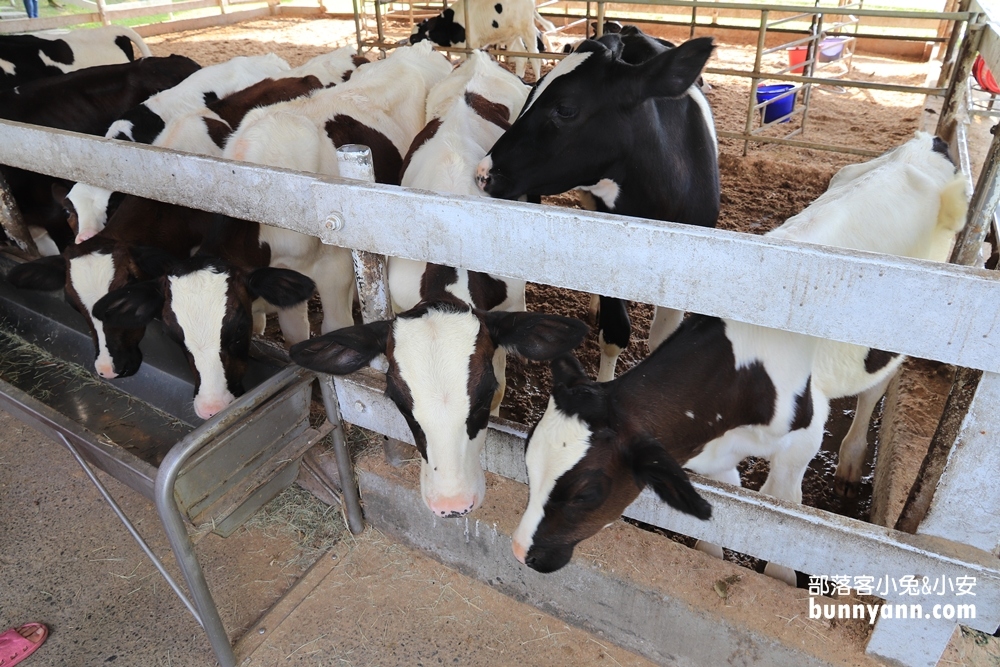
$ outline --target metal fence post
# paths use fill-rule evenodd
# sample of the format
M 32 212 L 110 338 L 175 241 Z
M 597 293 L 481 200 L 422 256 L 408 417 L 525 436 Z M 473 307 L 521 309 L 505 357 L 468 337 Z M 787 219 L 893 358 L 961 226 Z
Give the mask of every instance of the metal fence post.
M 356 250 L 351 250 L 353 259 L 362 313 L 362 318 L 365 323 L 391 319 L 393 316 L 387 278 L 386 258 L 379 254 Z M 345 145 L 338 149 L 338 160 L 342 177 L 369 182 L 375 182 L 374 171 L 370 151 L 367 147 Z M 383 443 L 384 454 L 388 462 L 395 467 L 412 458 L 412 446 L 396 439 L 384 436 Z M 371 363 L 372 367 L 382 371 L 388 370 L 385 359 L 380 356 Z
M 981 22 L 981 14 L 974 20 L 970 20 L 959 52 L 959 56 L 945 96 L 938 125 L 935 134 L 951 145 L 955 133 L 956 125 L 964 111 L 968 81 L 974 60 L 977 55 L 986 24 Z

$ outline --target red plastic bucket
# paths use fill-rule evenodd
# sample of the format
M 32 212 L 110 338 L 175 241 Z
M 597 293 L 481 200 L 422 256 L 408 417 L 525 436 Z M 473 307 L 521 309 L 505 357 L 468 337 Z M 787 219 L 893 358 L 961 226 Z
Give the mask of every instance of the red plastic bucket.
M 798 46 L 787 48 L 788 53 L 789 65 L 800 65 L 797 67 L 793 67 L 789 72 L 796 74 L 804 74 L 804 65 L 801 64 L 806 60 L 808 52 L 808 46 L 805 45 Z
M 983 90 L 992 94 L 1000 94 L 1000 87 L 989 69 L 986 65 L 984 60 L 981 55 L 977 55 L 972 68 L 972 72 L 973 76 Z

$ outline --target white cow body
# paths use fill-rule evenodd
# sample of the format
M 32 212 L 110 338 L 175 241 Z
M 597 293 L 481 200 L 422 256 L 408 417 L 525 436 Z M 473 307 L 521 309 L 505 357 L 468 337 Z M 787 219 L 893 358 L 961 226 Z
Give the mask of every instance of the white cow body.
M 222 157 L 224 150 L 213 141 L 209 134 L 206 119 L 214 120 L 227 126 L 230 125 L 210 108 L 204 107 L 174 119 L 165 128 L 162 138 L 156 145 L 199 154 Z M 358 67 L 359 61 L 355 47 L 345 47 L 331 52 L 314 57 L 302 65 L 272 77 L 276 80 L 309 76 L 315 76 L 324 87 L 331 87 L 347 81 Z M 229 127 L 233 132 L 237 127 Z
M 428 46 L 396 50 L 387 59 L 362 67 L 346 82 L 334 88 L 318 90 L 310 96 L 250 111 L 227 143 L 224 154 L 227 158 L 333 176 L 339 176 L 336 148 L 326 132 L 327 121 L 338 115 L 347 115 L 382 133 L 404 151 L 423 124 L 425 103 L 428 90 L 451 70 L 447 60 Z M 293 269 L 313 279 L 317 285 L 323 308 L 323 333 L 353 324 L 351 311 L 354 282 L 353 263 L 348 249 L 325 245 L 314 237 L 264 225 L 260 229 L 260 242 L 270 245 L 272 267 Z M 297 342 L 310 336 L 304 303 L 298 308 L 279 311 L 279 320 L 287 342 Z
M 205 107 L 207 94 L 219 99 L 256 83 L 264 78 L 280 76 L 290 69 L 286 62 L 273 53 L 262 56 L 238 57 L 217 65 L 202 68 L 174 87 L 152 96 L 141 105 L 145 109 L 144 114 L 159 118 L 164 127 L 149 143 L 156 146 L 165 133 L 165 126 L 175 119 Z M 113 192 L 78 182 L 71 190 L 67 198 L 72 202 L 77 214 L 78 228 L 77 243 L 90 238 L 102 229 L 107 221 L 107 204 Z M 135 141 L 135 109 L 124 118 L 114 122 L 105 133 L 106 137 Z
M 486 196 L 475 184 L 475 167 L 506 129 L 476 113 L 465 100 L 466 93 L 479 95 L 493 103 L 503 105 L 507 110 L 506 123 L 513 122 L 524 103 L 529 88 L 490 59 L 487 54 L 478 51 L 430 91 L 427 101 L 426 116 L 428 124 L 436 119 L 441 123 L 432 137 L 413 151 L 401 181 L 402 186 L 439 192 L 475 196 Z M 420 300 L 420 279 L 426 267 L 425 262 L 389 257 L 388 264 L 389 290 L 395 312 L 402 312 L 415 306 Z M 524 310 L 524 281 L 504 279 L 508 285 L 508 300 L 496 310 Z
M 630 419 L 655 420 L 661 431 L 650 433 L 681 466 L 722 481 L 739 484 L 738 463 L 748 455 L 769 459 L 770 472 L 761 492 L 794 502 L 801 502 L 801 483 L 807 466 L 821 446 L 830 399 L 883 387 L 900 362 L 884 352 L 870 372 L 864 366 L 869 349 L 723 319 L 725 340 L 698 332 L 697 325 L 711 332 L 710 318 L 695 316 L 653 354 L 615 382 L 594 385 L 596 392 L 606 392 L 613 414 L 604 418 L 628 432 Z M 830 189 L 805 210 L 769 234 L 773 237 L 936 260 L 945 259 L 954 234 L 964 225 L 967 202 L 965 177 L 936 149 L 932 136 L 919 132 L 913 140 L 868 164 L 848 167 L 833 179 Z M 569 556 L 564 547 L 558 555 L 551 547 L 539 547 L 531 556 L 532 544 L 540 544 L 536 534 L 556 479 L 571 472 L 590 452 L 592 431 L 569 428 L 575 423 L 573 402 L 566 399 L 561 407 L 551 402 L 528 447 L 528 466 L 532 492 L 528 510 L 514 536 L 514 550 L 520 561 L 555 570 Z M 689 387 L 706 386 L 721 375 L 731 387 L 727 374 L 751 373 L 741 394 L 691 396 Z M 689 438 L 684 450 L 671 449 L 687 421 L 723 431 L 700 446 Z M 685 369 L 690 385 L 678 374 L 685 358 L 726 359 L 725 348 L 730 346 L 735 365 Z M 735 413 L 762 408 L 772 417 L 764 423 L 732 417 Z M 656 376 L 656 395 L 624 395 L 638 387 L 651 392 L 640 378 Z M 770 568 L 769 573 L 794 583 L 794 573 L 784 568 Z M 568 443 L 577 454 L 569 459 L 563 450 L 570 435 L 583 442 Z M 760 405 L 761 396 L 769 396 L 773 386 L 773 404 Z M 545 534 L 544 544 L 553 544 L 553 535 Z M 566 391 L 558 381 L 555 393 Z M 695 408 L 678 407 L 685 401 Z
M 40 58 L 46 65 L 58 68 L 64 72 L 71 72 L 90 67 L 130 62 L 131 60 L 115 41 L 119 37 L 125 37 L 135 45 L 140 53 L 140 57 L 148 57 L 152 55 L 142 38 L 132 29 L 122 26 L 112 25 L 89 29 L 69 30 L 64 29 L 35 32 L 28 34 L 41 39 L 65 41 L 73 51 L 73 62 L 68 64 L 52 60 L 43 53 L 39 53 Z

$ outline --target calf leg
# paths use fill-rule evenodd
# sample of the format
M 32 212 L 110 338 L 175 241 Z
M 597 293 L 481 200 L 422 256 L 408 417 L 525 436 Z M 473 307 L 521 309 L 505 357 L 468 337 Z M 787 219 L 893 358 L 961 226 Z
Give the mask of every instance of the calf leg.
M 785 500 L 801 504 L 802 496 L 802 480 L 809 463 L 818 451 L 822 443 L 823 430 L 829 411 L 829 402 L 822 397 L 814 396 L 813 406 L 814 412 L 812 421 L 807 428 L 793 431 L 782 438 L 784 447 L 770 458 L 770 472 L 760 492 Z M 793 586 L 797 586 L 797 577 L 793 568 L 769 562 L 765 565 L 764 574 Z
M 499 416 L 499 408 L 502 402 L 505 392 L 506 384 L 505 370 L 507 355 L 506 349 L 502 347 L 496 347 L 493 359 L 494 372 L 498 383 L 498 387 L 494 395 L 491 405 L 491 416 Z
M 310 337 L 310 330 L 308 318 L 308 302 L 304 302 L 294 306 L 277 309 L 278 321 L 287 347 L 306 340 Z
M 858 394 L 856 412 L 850 428 L 840 445 L 838 463 L 834 481 L 834 491 L 838 496 L 852 498 L 856 497 L 860 486 L 861 474 L 868 447 L 867 433 L 873 411 L 884 394 L 894 374 L 890 374 L 881 382 Z
M 352 310 L 355 286 L 353 263 L 350 252 L 342 248 L 326 247 L 320 259 L 315 262 L 314 269 L 309 275 L 315 281 L 323 310 L 322 334 L 354 325 Z
M 656 349 L 679 327 L 683 319 L 684 311 L 657 306 L 654 312 L 654 317 L 650 327 L 648 342 L 648 346 L 651 354 Z
M 601 349 L 601 358 L 599 372 L 597 378 L 598 382 L 606 382 L 614 379 L 618 356 L 628 345 L 631 331 L 626 302 L 620 299 L 601 296 L 599 312 L 599 342 Z
M 588 324 L 595 325 L 598 321 L 600 298 L 597 294 L 591 294 L 588 310 Z
M 697 550 L 719 559 L 723 559 L 724 555 L 722 547 L 699 539 L 693 547 Z M 741 479 L 737 468 L 733 468 L 718 474 L 709 475 L 710 478 L 737 486 L 741 486 Z

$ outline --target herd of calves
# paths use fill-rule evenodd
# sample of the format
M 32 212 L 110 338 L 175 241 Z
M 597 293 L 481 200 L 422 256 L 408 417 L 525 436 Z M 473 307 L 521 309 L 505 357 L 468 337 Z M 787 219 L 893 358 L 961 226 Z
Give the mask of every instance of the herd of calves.
M 261 333 L 267 312 L 275 312 L 295 363 L 334 375 L 350 373 L 385 355 L 387 393 L 405 417 L 421 455 L 421 493 L 427 507 L 439 517 L 462 516 L 482 504 L 486 486 L 480 460 L 488 422 L 504 398 L 506 353 L 551 362 L 554 388 L 543 417 L 532 429 L 526 453 L 531 498 L 512 542 L 517 559 L 540 572 L 565 566 L 577 544 L 616 519 L 647 485 L 674 508 L 708 520 L 712 509 L 691 484 L 684 469 L 739 485 L 738 463 L 747 456 L 768 458 L 771 470 L 761 492 L 799 503 L 805 467 L 819 450 L 831 398 L 859 395 L 855 424 L 841 446 L 837 491 L 852 494 L 860 479 L 869 416 L 902 359 L 897 354 L 658 307 L 650 335 L 651 356 L 615 379 L 615 359 L 631 338 L 627 310 L 619 299 L 595 298 L 603 363 L 597 381 L 587 376 L 573 352 L 589 331 L 579 319 L 525 312 L 524 281 L 390 257 L 387 267 L 394 319 L 356 326 L 352 314 L 355 283 L 351 253 L 303 234 L 1 167 L 44 258 L 12 268 L 6 280 L 22 289 L 61 290 L 88 322 L 96 349 L 95 369 L 104 378 L 128 377 L 141 365 L 140 341 L 148 323 L 156 318 L 185 351 L 195 378 L 194 410 L 207 420 L 241 394 L 252 332 Z M 479 51 L 455 66 L 426 42 L 394 49 L 385 59 L 370 62 L 351 49 L 338 49 L 292 69 L 277 56 L 241 57 L 205 69 L 183 56 L 150 57 L 81 69 L 65 68 L 0 92 L 0 118 L 336 177 L 338 147 L 351 143 L 371 147 L 376 181 L 441 192 L 524 200 L 576 190 L 589 208 L 618 214 L 713 227 L 719 212 L 718 146 L 710 105 L 696 83 L 713 48 L 711 38 L 694 39 L 675 47 L 627 25 L 620 33 L 583 41 L 532 88 Z M 941 140 L 919 132 L 912 140 L 869 162 L 845 167 L 834 176 L 827 192 L 769 236 L 944 262 L 966 215 L 967 189 Z M 305 302 L 317 292 L 323 308 L 322 335 L 311 338 Z M 0 43 L 0 68 L 5 76 L 27 71 Z M 773 566 L 771 573 L 792 583 L 795 573 Z

